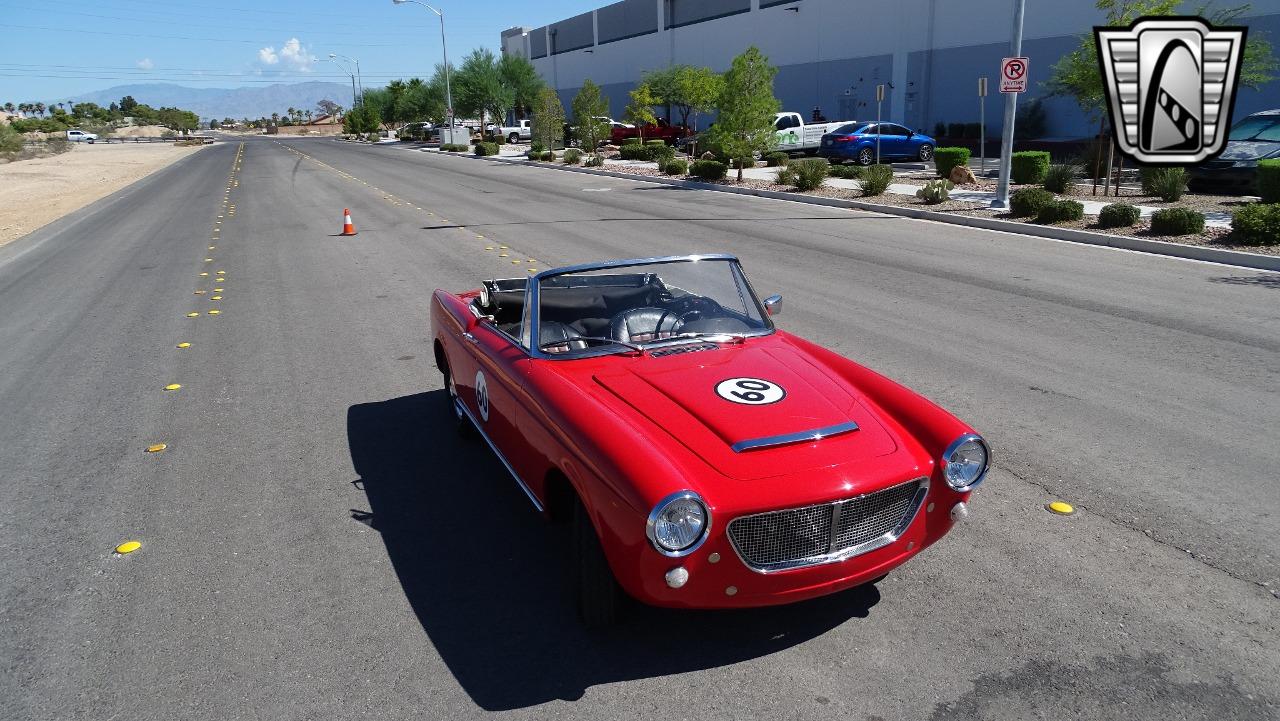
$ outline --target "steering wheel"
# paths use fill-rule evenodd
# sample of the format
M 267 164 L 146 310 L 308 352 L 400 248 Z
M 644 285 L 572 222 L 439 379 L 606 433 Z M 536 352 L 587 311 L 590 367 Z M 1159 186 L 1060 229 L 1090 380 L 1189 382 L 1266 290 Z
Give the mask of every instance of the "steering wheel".
M 721 306 L 716 301 L 703 296 L 691 296 L 678 301 L 673 311 L 683 324 L 709 315 L 720 315 Z

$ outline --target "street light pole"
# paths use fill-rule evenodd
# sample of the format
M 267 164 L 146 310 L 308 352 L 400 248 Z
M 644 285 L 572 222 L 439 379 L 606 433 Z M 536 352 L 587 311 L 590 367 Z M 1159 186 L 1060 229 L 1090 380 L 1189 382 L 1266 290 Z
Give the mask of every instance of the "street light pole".
M 1006 94 L 998 185 L 996 197 L 991 204 L 991 208 L 1004 209 L 1009 207 L 1009 190 L 1014 126 L 1016 118 L 1017 93 L 1011 92 Z M 1011 47 L 1011 57 L 1021 57 L 1021 50 L 1025 4 L 1025 0 L 1016 0 L 1015 13 L 1013 24 Z
M 354 110 L 358 105 L 358 98 L 356 88 L 356 76 L 335 59 L 335 57 L 332 53 L 328 61 L 338 65 L 340 69 L 350 77 L 352 82 L 353 102 L 352 109 Z
M 393 0 L 394 4 L 412 3 L 421 5 L 437 15 L 440 20 L 442 44 L 442 51 L 445 74 L 448 133 L 452 142 L 454 129 L 454 109 L 451 92 L 450 69 L 447 56 L 447 47 L 445 39 L 445 28 L 443 15 L 441 11 L 426 3 L 419 0 Z M 442 143 L 444 138 L 442 132 Z
M 354 63 L 356 70 L 356 76 L 359 88 L 359 94 L 362 101 L 363 99 L 363 86 L 358 59 L 352 58 L 344 55 L 333 53 L 329 53 L 329 59 L 341 58 Z

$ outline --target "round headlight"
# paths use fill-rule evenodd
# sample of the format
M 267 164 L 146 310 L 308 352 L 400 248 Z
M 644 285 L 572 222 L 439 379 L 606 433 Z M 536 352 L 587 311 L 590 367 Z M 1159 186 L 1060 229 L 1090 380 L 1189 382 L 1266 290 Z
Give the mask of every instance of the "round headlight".
M 965 434 L 951 443 L 942 456 L 944 480 L 956 491 L 966 492 L 977 486 L 983 479 L 989 467 L 989 453 L 986 443 L 981 437 L 974 434 Z
M 695 492 L 685 490 L 675 493 L 665 498 L 657 504 L 649 516 L 646 529 L 647 535 L 656 550 L 665 555 L 675 557 L 686 555 L 697 549 L 706 539 L 711 520 L 709 512 L 702 500 Z

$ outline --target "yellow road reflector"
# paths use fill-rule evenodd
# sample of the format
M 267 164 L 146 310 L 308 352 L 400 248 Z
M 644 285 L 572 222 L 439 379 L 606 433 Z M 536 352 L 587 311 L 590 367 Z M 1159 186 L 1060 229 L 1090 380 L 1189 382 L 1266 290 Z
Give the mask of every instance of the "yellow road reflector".
M 208 245 L 208 250 L 214 250 L 215 248 L 215 246 L 211 245 L 209 247 Z
M 145 450 L 145 452 L 150 453 L 158 453 L 163 451 L 167 449 L 167 444 L 163 443 L 157 443 L 148 446 Z
M 505 250 L 509 249 L 508 246 L 502 245 L 500 245 L 499 248 L 503 250 Z
M 185 315 L 189 318 L 196 317 L 200 314 L 197 312 L 192 312 Z
M 209 310 L 208 313 L 210 315 L 218 315 L 220 314 L 220 310 L 214 309 L 213 310 Z
M 476 235 L 476 238 L 479 239 L 483 239 L 486 237 L 482 235 Z
M 510 261 L 513 264 L 518 264 L 521 262 L 517 259 L 514 259 Z
M 528 259 L 527 262 L 530 263 L 535 263 L 538 262 L 534 259 Z
M 486 251 L 490 251 L 494 250 L 494 247 L 493 246 L 487 246 L 484 248 Z
M 227 271 L 223 270 L 218 270 L 214 272 L 218 275 L 225 275 Z
M 206 277 L 210 274 L 207 272 L 202 272 L 198 274 L 198 276 L 202 277 Z
M 507 253 L 501 253 L 500 252 L 499 257 L 507 257 L 510 255 Z
M 169 391 L 174 391 L 180 389 L 182 385 L 175 383 L 164 386 L 164 390 Z
M 189 348 L 192 344 L 188 342 L 179 342 L 176 347 L 180 349 L 182 349 Z
M 142 544 L 134 540 L 130 540 L 122 543 L 115 547 L 115 552 L 122 555 L 131 553 L 140 549 Z
M 203 260 L 205 261 L 203 262 L 213 262 L 213 258 L 207 258 Z
M 1060 501 L 1055 501 L 1046 505 L 1046 509 L 1056 514 L 1063 515 L 1073 515 L 1075 511 L 1074 507 L 1070 504 Z
M 220 287 L 218 287 L 213 289 L 215 293 L 216 292 L 221 293 L 224 289 Z
M 531 273 L 536 273 L 539 271 L 535 268 L 528 268 L 528 272 Z
M 197 295 L 201 295 L 206 293 L 206 291 L 202 290 L 198 290 L 193 292 L 193 294 Z
M 210 297 L 210 300 L 214 301 L 219 300 L 223 298 L 221 295 L 215 295 Z

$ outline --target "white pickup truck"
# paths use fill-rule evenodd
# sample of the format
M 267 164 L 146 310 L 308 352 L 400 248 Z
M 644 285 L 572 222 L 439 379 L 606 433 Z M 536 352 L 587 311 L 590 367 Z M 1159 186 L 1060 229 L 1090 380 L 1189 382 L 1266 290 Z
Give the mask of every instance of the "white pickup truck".
M 531 140 L 531 120 L 525 119 L 523 120 L 517 120 L 515 125 L 509 126 L 501 126 L 492 131 L 496 135 L 500 135 L 505 137 L 509 143 L 514 143 L 524 140 Z
M 781 112 L 775 114 L 775 128 L 777 139 L 777 150 L 784 152 L 801 152 L 816 151 L 820 146 L 822 136 L 838 127 L 852 121 L 842 121 L 805 124 L 800 114 L 793 112 Z
M 91 144 L 95 142 L 98 138 L 97 134 L 85 132 L 85 131 L 74 129 L 66 130 L 66 137 L 68 141 L 77 142 L 87 142 Z

